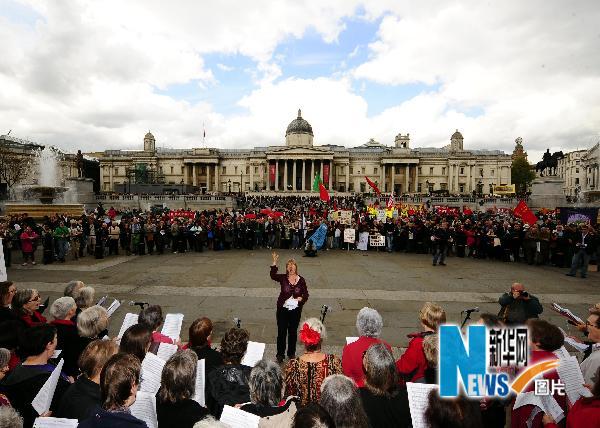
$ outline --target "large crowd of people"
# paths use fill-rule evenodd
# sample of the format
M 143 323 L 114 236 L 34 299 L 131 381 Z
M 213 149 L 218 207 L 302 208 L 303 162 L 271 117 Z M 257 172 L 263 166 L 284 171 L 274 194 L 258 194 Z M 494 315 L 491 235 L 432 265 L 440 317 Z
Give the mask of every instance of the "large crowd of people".
M 537 222 L 530 224 L 510 212 L 483 212 L 435 207 L 427 203 L 420 207 L 398 205 L 383 218 L 377 214 L 386 211 L 384 206 L 371 206 L 361 197 L 333 197 L 327 204 L 316 197 L 274 196 L 240 197 L 238 208 L 197 211 L 156 210 L 150 211 L 104 209 L 100 204 L 94 211 L 77 217 L 57 214 L 37 222 L 25 214 L 5 219 L 0 224 L 6 266 L 12 265 L 12 251 L 21 251 L 23 266 L 41 261 L 45 264 L 90 256 L 101 258 L 117 255 L 160 255 L 166 252 L 178 253 L 243 249 L 310 249 L 310 238 L 321 224 L 328 225 L 323 250 L 345 249 L 384 250 L 389 252 L 431 254 L 435 265 L 444 265 L 447 256 L 466 257 L 544 266 L 549 265 L 572 269 L 567 273 L 574 277 L 579 269 L 581 277 L 586 277 L 589 261 L 597 259 L 598 227 L 590 224 L 562 224 L 555 212 L 540 213 Z M 381 246 L 361 240 L 361 235 L 382 235 L 386 244 Z M 353 229 L 354 239 L 345 239 L 346 229 Z M 351 214 L 341 219 L 340 210 Z
M 251 335 L 238 325 L 226 330 L 215 347 L 212 321 L 205 317 L 196 318 L 189 327 L 187 342 L 160 333 L 165 317 L 160 306 L 152 305 L 142 308 L 136 323 L 128 327 L 120 337 L 109 337 L 107 328 L 112 321 L 104 307 L 94 304 L 94 290 L 79 281 L 73 281 L 65 286 L 64 296 L 56 299 L 48 307 L 49 321 L 38 290 L 20 288 L 12 282 L 0 282 L 0 426 L 4 428 L 32 427 L 36 417 L 59 417 L 79 420 L 79 427 L 148 427 L 134 406 L 144 392 L 138 390 L 151 373 L 142 369 L 150 354 L 160 354 L 161 344 L 170 344 L 176 349 L 161 363 L 159 387 L 154 393 L 157 426 L 161 428 L 214 427 L 226 426 L 219 420 L 227 405 L 257 416 L 261 427 L 332 427 L 343 428 L 411 427 L 413 422 L 406 382 L 435 384 L 438 376 L 438 330 L 446 321 L 446 311 L 438 304 L 426 302 L 414 320 L 420 324 L 420 330 L 410 335 L 410 343 L 397 360 L 391 346 L 382 336 L 384 318 L 373 308 L 366 307 L 357 312 L 356 325 L 358 339 L 347 344 L 340 355 L 323 352 L 328 330 L 320 319 L 309 318 L 302 321 L 298 337 L 302 345 L 301 355 L 288 354 L 287 359 L 279 361 L 262 358 L 253 367 L 243 364 Z M 555 398 L 565 418 L 557 423 L 550 414 L 537 411 L 533 405 L 516 407 L 514 394 L 505 399 L 471 399 L 462 394 L 455 398 L 440 399 L 436 390 L 429 393 L 423 414 L 424 426 L 433 428 L 462 427 L 504 427 L 509 420 L 512 428 L 600 427 L 600 304 L 591 308 L 585 323 L 575 326 L 586 335 L 573 339 L 586 344 L 580 369 L 590 393 L 574 402 L 557 392 Z M 500 315 L 482 314 L 479 322 L 491 327 L 526 323 L 529 329 L 530 363 L 564 357 L 565 336 L 558 327 L 540 318 L 544 307 L 522 284 L 513 284 L 510 291 L 499 297 Z M 49 378 L 61 358 L 63 363 L 49 411 L 38 414 L 31 402 Z M 199 400 L 197 377 L 201 360 L 205 371 L 204 400 Z M 544 379 L 562 380 L 556 369 L 543 373 Z M 287 270 L 288 276 L 297 275 L 297 267 Z

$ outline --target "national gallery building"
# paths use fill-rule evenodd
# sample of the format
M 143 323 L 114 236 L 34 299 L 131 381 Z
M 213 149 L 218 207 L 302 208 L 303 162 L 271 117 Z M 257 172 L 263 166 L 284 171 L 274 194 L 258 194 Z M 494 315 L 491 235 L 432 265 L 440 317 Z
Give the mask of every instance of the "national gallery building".
M 110 150 L 91 154 L 99 159 L 101 192 L 160 193 L 164 191 L 182 193 L 211 192 L 310 192 L 316 173 L 320 176 L 326 188 L 336 193 L 369 191 L 365 176 L 374 181 L 382 192 L 394 191 L 396 195 L 441 191 L 453 194 L 492 193 L 494 185 L 511 185 L 511 155 L 497 150 L 464 149 L 463 136 L 458 130 L 451 135 L 449 145 L 443 148 L 411 148 L 409 134 L 396 136 L 393 147 L 372 140 L 355 148 L 336 145 L 313 146 L 314 133 L 311 125 L 302 117 L 300 109 L 296 118 L 290 122 L 285 133 L 285 145 L 236 149 L 198 148 L 186 149 L 157 149 L 154 136 L 149 132 L 144 137 L 143 150 Z

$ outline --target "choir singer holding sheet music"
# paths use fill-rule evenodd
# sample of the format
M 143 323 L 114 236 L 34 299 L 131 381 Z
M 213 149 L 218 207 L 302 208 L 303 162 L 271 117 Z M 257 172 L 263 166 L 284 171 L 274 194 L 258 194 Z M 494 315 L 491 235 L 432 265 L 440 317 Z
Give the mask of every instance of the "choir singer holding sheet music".
M 286 264 L 286 274 L 278 274 L 278 266 L 279 256 L 276 252 L 272 252 L 272 264 L 270 270 L 271 279 L 280 283 L 281 289 L 277 302 L 277 310 L 276 315 L 278 331 L 277 342 L 277 360 L 280 364 L 283 361 L 286 350 L 286 336 L 287 338 L 287 355 L 290 359 L 295 357 L 297 337 L 297 332 L 303 306 L 308 299 L 309 295 L 305 279 L 298 274 L 298 267 L 295 259 L 289 259 Z

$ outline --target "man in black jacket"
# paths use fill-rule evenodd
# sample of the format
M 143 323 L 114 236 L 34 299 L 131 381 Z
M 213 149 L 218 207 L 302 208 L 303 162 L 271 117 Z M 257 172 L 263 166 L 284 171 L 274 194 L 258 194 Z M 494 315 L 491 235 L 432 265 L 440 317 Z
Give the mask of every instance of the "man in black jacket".
M 445 261 L 448 242 L 449 239 L 448 224 L 447 222 L 442 222 L 433 232 L 431 238 L 433 246 L 433 266 L 436 266 L 439 260 L 439 266 L 446 266 Z
M 515 325 L 524 324 L 529 318 L 537 318 L 543 312 L 543 308 L 538 299 L 538 298 L 526 292 L 523 284 L 519 283 L 513 283 L 510 292 L 503 294 L 498 301 L 502 308 L 499 313 L 499 318 L 508 325 Z
M 591 256 L 596 251 L 596 238 L 594 234 L 594 229 L 592 225 L 585 225 L 580 233 L 576 235 L 575 249 L 570 272 L 565 275 L 575 277 L 578 268 L 581 267 L 581 278 L 586 278 L 588 266 Z

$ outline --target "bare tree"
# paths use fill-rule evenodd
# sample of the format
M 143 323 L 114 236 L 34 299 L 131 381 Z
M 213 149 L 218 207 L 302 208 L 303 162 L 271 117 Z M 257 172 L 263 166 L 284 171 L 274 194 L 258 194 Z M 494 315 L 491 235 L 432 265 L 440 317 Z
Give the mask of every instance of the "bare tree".
M 8 190 L 14 185 L 24 180 L 28 174 L 29 166 L 29 156 L 19 152 L 19 150 L 12 147 L 5 141 L 0 141 L 0 179 L 7 184 Z

